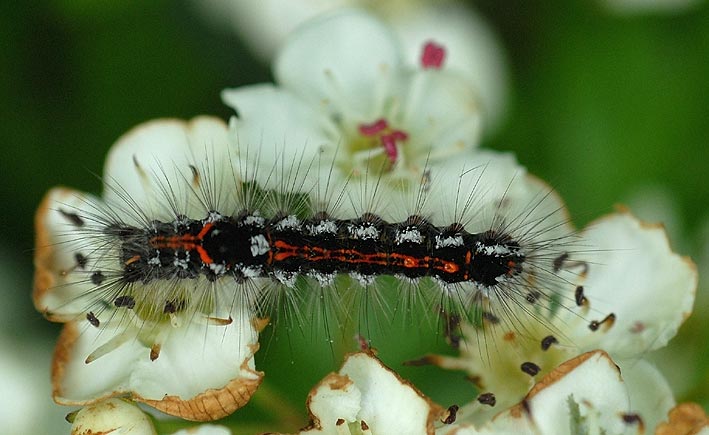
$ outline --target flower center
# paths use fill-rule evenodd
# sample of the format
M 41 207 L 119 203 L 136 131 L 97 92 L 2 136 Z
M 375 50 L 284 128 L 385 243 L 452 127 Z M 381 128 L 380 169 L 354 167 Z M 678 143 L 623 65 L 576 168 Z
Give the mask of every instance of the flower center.
M 383 117 L 369 124 L 363 123 L 358 126 L 358 130 L 361 135 L 367 138 L 373 139 L 379 146 L 383 147 L 385 153 L 391 165 L 396 163 L 399 153 L 397 145 L 408 139 L 408 134 L 402 130 L 392 128 Z
M 432 41 L 428 41 L 424 44 L 421 59 L 421 65 L 423 69 L 438 69 L 442 68 L 446 53 L 445 47 Z

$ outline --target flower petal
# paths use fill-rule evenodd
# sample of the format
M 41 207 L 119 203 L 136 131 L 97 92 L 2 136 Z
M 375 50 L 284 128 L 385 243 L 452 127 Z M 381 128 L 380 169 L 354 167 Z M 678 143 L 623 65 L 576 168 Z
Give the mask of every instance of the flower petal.
M 402 106 L 406 108 L 401 125 L 406 126 L 408 134 L 416 138 L 416 142 L 426 148 L 419 153 L 425 153 L 429 149 L 439 152 L 438 150 L 466 150 L 476 147 L 479 141 L 481 122 L 481 110 L 477 95 L 470 84 L 457 75 L 444 70 L 423 70 L 412 73 L 408 91 Z
M 648 433 L 653 433 L 656 427 L 661 421 L 665 420 L 668 413 L 675 405 L 674 396 L 669 384 L 660 371 L 648 361 L 642 360 L 616 360 L 619 366 L 630 396 L 630 403 L 634 412 L 642 416 L 644 425 Z
M 225 103 L 237 111 L 237 116 L 232 118 L 230 125 L 230 133 L 237 142 L 234 154 L 249 164 L 259 163 L 256 179 L 263 187 L 275 184 L 273 169 L 283 171 L 301 163 L 306 169 L 324 149 L 334 150 L 340 138 L 337 129 L 324 114 L 317 111 L 314 107 L 284 88 L 278 88 L 270 84 L 264 84 L 225 90 L 221 95 Z
M 375 116 L 377 98 L 381 90 L 376 86 L 386 85 L 388 75 L 398 70 L 402 62 L 400 49 L 394 36 L 387 27 L 369 15 L 359 11 L 348 10 L 324 15 L 306 23 L 291 34 L 290 38 L 279 53 L 274 65 L 274 73 L 277 83 L 318 105 L 326 107 L 328 112 L 335 113 L 349 112 L 358 114 L 363 120 Z M 346 108 L 337 106 L 346 102 Z
M 324 378 L 311 392 L 308 399 L 308 405 L 312 423 L 308 432 L 316 433 L 323 430 L 332 429 L 339 424 L 345 424 L 355 422 L 361 409 L 361 392 L 349 377 L 335 373 L 331 373 Z
M 446 51 L 446 59 L 443 67 L 445 71 L 455 71 L 467 80 L 478 93 L 483 111 L 483 122 L 486 128 L 498 125 L 505 111 L 508 84 L 506 60 L 504 56 L 505 51 L 493 30 L 482 18 L 466 5 L 456 2 L 439 3 L 435 2 L 419 2 L 415 6 L 397 8 L 396 13 L 388 15 L 387 20 L 394 28 L 403 43 L 408 64 L 416 66 L 420 66 L 421 49 L 426 42 L 433 41 L 443 46 Z
M 312 423 L 300 434 L 333 433 L 337 427 L 351 423 L 356 424 L 358 430 L 369 430 L 373 434 L 421 434 L 434 432 L 434 423 L 444 413 L 442 409 L 370 354 L 362 352 L 348 355 L 338 374 L 330 374 L 313 389 L 308 400 Z
M 629 397 L 617 366 L 604 351 L 595 351 L 580 355 L 562 364 L 539 381 L 522 402 L 498 415 L 486 425 L 478 429 L 469 426 L 450 429 L 442 433 L 459 435 L 468 434 L 496 433 L 537 434 L 556 434 L 597 433 L 589 432 L 593 427 L 603 432 L 598 433 L 642 433 L 642 424 L 636 421 L 626 421 L 623 416 L 630 415 L 628 409 Z
M 339 373 L 352 379 L 362 393 L 362 404 L 359 419 L 366 422 L 372 429 L 372 433 L 419 433 L 424 428 L 430 433 L 436 420 L 442 413 L 442 409 L 433 403 L 410 384 L 402 379 L 393 371 L 384 366 L 380 361 L 365 353 L 359 353 L 348 356 Z
M 176 210 L 194 218 L 205 218 L 206 211 L 199 192 L 208 182 L 213 187 L 234 185 L 231 169 L 228 133 L 225 123 L 217 118 L 203 116 L 187 121 L 172 119 L 162 119 L 146 122 L 134 128 L 120 138 L 112 147 L 107 157 L 104 172 L 104 199 L 107 204 L 120 212 L 129 223 L 141 212 L 155 218 L 173 219 Z M 211 194 L 223 194 L 215 199 L 222 207 L 228 209 L 232 204 L 228 203 L 227 187 Z
M 626 211 L 602 219 L 590 225 L 582 236 L 593 249 L 603 253 L 603 257 L 589 255 L 590 269 L 583 287 L 594 313 L 615 313 L 615 321 L 612 327 L 606 331 L 598 331 L 591 337 L 583 331 L 584 340 L 579 344 L 586 348 L 603 348 L 617 358 L 630 357 L 665 346 L 691 312 L 697 284 L 697 274 L 695 265 L 687 258 L 674 253 L 671 249 L 662 226 L 643 224 Z
M 80 192 L 63 188 L 55 188 L 46 194 L 37 211 L 35 218 L 35 228 L 36 234 L 34 264 L 35 268 L 33 298 L 36 308 L 52 321 L 64 321 L 75 320 L 84 313 L 89 303 L 85 298 L 93 286 L 86 271 L 89 265 L 81 268 L 77 259 L 77 254 L 83 255 L 87 262 L 94 263 L 94 256 L 89 256 L 85 244 L 74 235 L 70 231 L 84 231 L 95 223 L 85 218 L 96 213 L 95 205 L 100 204 L 98 200 Z
M 187 419 L 203 421 L 221 418 L 246 404 L 260 383 L 263 374 L 254 370 L 253 352 L 257 349 L 256 334 L 250 321 L 243 317 L 235 317 L 229 326 L 210 326 L 192 323 L 173 331 L 163 343 L 159 357 L 153 360 L 149 356 L 149 349 L 137 338 L 133 337 L 111 352 L 110 357 L 99 358 L 89 363 L 84 361 L 96 348 L 124 332 L 125 325 L 81 328 L 75 323 L 67 323 L 56 347 L 52 373 L 55 401 L 70 405 L 91 403 L 102 398 L 126 394 L 130 394 L 135 400 L 146 403 L 164 412 Z

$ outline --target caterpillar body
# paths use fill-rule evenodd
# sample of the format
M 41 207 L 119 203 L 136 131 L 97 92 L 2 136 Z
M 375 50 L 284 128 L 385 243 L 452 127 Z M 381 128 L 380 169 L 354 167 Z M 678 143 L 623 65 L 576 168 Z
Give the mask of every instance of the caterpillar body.
M 365 184 L 333 188 L 309 165 L 304 171 L 298 162 L 258 174 L 249 159 L 221 159 L 212 148 L 187 141 L 188 150 L 157 159 L 151 150 L 123 148 L 122 162 L 130 162 L 130 177 L 106 179 L 105 200 L 78 193 L 54 190 L 38 217 L 52 222 L 50 241 L 61 250 L 64 261 L 51 264 L 54 287 L 39 292 L 57 296 L 35 303 L 49 318 L 66 321 L 84 318 L 91 327 L 101 327 L 105 322 L 138 324 L 141 332 L 163 323 L 176 324 L 201 317 L 211 324 L 229 325 L 236 311 L 252 318 L 274 318 L 281 311 L 301 323 L 317 308 L 352 316 L 345 299 L 376 298 L 384 291 L 403 291 L 398 308 L 421 302 L 432 311 L 471 321 L 505 322 L 507 327 L 523 330 L 527 321 L 538 322 L 560 305 L 572 305 L 582 298 L 569 278 L 577 275 L 578 265 L 572 259 L 573 237 L 557 197 L 544 185 L 528 177 L 516 183 L 509 170 L 499 175 L 491 162 L 504 167 L 509 158 L 481 152 L 473 169 L 426 167 L 418 187 L 397 191 L 408 205 L 382 215 L 376 211 L 376 197 L 386 190 L 385 175 L 377 175 L 373 190 Z M 458 174 L 447 179 L 448 197 L 430 186 L 449 173 Z M 328 202 L 322 191 L 334 192 L 339 200 Z M 107 353 L 105 348 L 89 355 L 90 362 Z M 141 189 L 125 187 L 139 178 Z M 373 304 L 387 309 L 385 301 Z M 327 164 L 329 173 L 338 165 Z M 159 356 L 151 348 L 151 359 Z M 521 319 L 519 310 L 530 316 Z

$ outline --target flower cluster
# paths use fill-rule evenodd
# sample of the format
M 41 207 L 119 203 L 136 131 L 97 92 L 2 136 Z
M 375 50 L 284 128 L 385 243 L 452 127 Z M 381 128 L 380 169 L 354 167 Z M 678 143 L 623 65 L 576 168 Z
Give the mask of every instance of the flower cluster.
M 90 405 L 72 416 L 75 432 L 156 433 L 151 421 L 125 397 L 187 420 L 209 421 L 225 417 L 248 402 L 264 377 L 254 364 L 265 301 L 261 289 L 275 284 L 245 273 L 231 280 L 219 279 L 220 265 L 208 261 L 214 275 L 189 276 L 186 257 L 163 258 L 158 250 L 141 276 L 128 273 L 141 256 L 126 254 L 142 242 L 160 247 L 189 246 L 205 234 L 192 228 L 173 236 L 199 219 L 205 231 L 225 217 L 244 212 L 246 225 L 263 225 L 258 207 L 271 206 L 258 193 L 274 191 L 288 198 L 304 196 L 315 206 L 352 217 L 374 212 L 395 223 L 412 216 L 424 216 L 435 225 L 465 226 L 473 232 L 516 230 L 534 268 L 523 279 L 501 278 L 495 286 L 475 288 L 476 315 L 460 318 L 453 309 L 470 308 L 470 301 L 456 301 L 458 287 L 443 285 L 450 302 L 440 308 L 455 327 L 447 331 L 458 356 L 426 355 L 418 362 L 466 372 L 481 391 L 469 404 L 439 406 L 381 362 L 372 349 L 348 355 L 339 372 L 329 374 L 311 391 L 308 401 L 311 422 L 300 434 L 344 434 L 639 433 L 692 421 L 697 432 L 709 426 L 701 411 L 676 405 L 666 380 L 642 355 L 667 344 L 691 312 L 698 278 L 690 260 L 673 253 L 661 227 L 641 223 L 625 209 L 600 219 L 581 232 L 573 231 L 560 197 L 507 154 L 477 149 L 485 114 L 474 85 L 448 64 L 451 47 L 434 39 L 420 43 L 416 63 L 410 63 L 390 27 L 362 12 L 349 10 L 317 18 L 291 33 L 274 60 L 275 83 L 224 90 L 222 100 L 236 111 L 228 125 L 210 116 L 187 121 L 156 120 L 135 128 L 114 144 L 106 163 L 102 198 L 59 187 L 49 192 L 38 211 L 34 303 L 49 320 L 66 323 L 55 351 L 52 373 L 53 397 L 63 405 Z M 167 262 L 176 271 L 173 279 L 153 280 L 156 269 Z M 204 425 L 197 433 L 226 433 L 227 429 Z M 255 240 L 249 249 L 260 254 L 264 241 Z

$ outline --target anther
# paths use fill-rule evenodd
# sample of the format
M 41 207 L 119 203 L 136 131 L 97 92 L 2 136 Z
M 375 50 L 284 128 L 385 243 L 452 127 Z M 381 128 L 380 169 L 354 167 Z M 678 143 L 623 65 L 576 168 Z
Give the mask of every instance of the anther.
M 489 392 L 488 393 L 484 393 L 479 395 L 477 399 L 477 400 L 480 404 L 487 405 L 493 407 L 495 406 L 496 402 L 496 398 L 494 394 Z
M 100 322 L 98 318 L 95 316 L 93 312 L 90 312 L 86 314 L 86 317 L 87 319 L 91 325 L 98 328 L 100 326 Z
M 432 41 L 427 41 L 423 47 L 421 58 L 421 65 L 423 69 L 440 69 L 443 65 L 445 59 L 446 51 L 444 47 Z
M 84 225 L 85 223 L 83 219 L 77 214 L 72 212 L 68 212 L 62 209 L 59 209 L 59 211 L 68 221 L 74 225 L 79 227 Z
M 88 260 L 84 255 L 80 253 L 76 253 L 75 255 L 75 259 L 76 263 L 79 268 L 83 269 L 86 267 Z
M 577 305 L 578 306 L 582 306 L 586 304 L 587 300 L 587 299 L 584 295 L 584 287 L 582 286 L 577 286 L 575 292 L 575 301 Z
M 525 373 L 532 377 L 537 375 L 541 370 L 539 366 L 532 362 L 524 362 L 521 366 L 521 370 Z
M 97 286 L 102 284 L 105 280 L 105 276 L 101 271 L 97 271 L 93 273 L 92 274 L 90 278 L 92 283 Z
M 457 405 L 451 405 L 447 410 L 447 415 L 446 413 L 445 418 L 441 419 L 443 424 L 451 424 L 455 422 L 459 408 L 459 406 Z
M 605 318 L 600 321 L 596 321 L 596 320 L 590 322 L 589 327 L 592 331 L 597 331 L 602 325 L 606 325 L 606 329 L 611 327 L 614 324 L 616 317 L 614 313 L 609 313 Z
M 120 296 L 115 299 L 113 304 L 117 307 L 122 307 L 130 309 L 133 309 L 135 306 L 135 301 L 133 297 L 132 296 L 124 295 L 125 296 Z
M 550 335 L 542 339 L 541 344 L 541 349 L 544 351 L 548 350 L 553 344 L 557 344 L 559 342 L 558 341 L 554 336 Z

